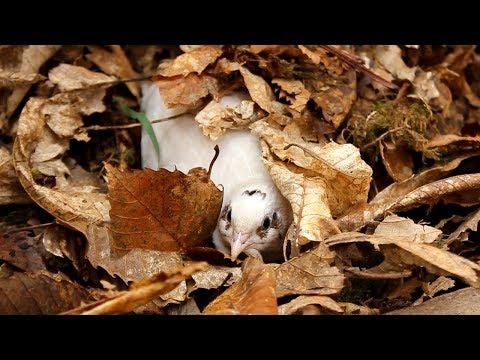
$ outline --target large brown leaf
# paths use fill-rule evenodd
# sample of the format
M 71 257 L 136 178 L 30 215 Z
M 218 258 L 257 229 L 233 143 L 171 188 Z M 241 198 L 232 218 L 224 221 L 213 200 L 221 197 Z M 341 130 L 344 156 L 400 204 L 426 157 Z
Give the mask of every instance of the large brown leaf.
M 0 234 L 0 259 L 25 271 L 32 272 L 43 270 L 47 270 L 42 258 L 44 251 L 43 246 L 39 237 L 29 236 L 27 231 L 22 231 L 4 235 Z M 15 231 L 15 228 L 11 228 L 10 231 Z
M 19 204 L 31 203 L 31 200 L 22 187 L 15 172 L 10 151 L 4 147 L 0 147 L 0 205 Z
M 127 171 L 122 172 L 108 164 L 106 167 L 109 180 L 109 190 L 111 226 L 115 247 L 122 249 L 140 248 L 164 251 L 177 251 L 191 247 L 207 245 L 209 238 L 213 232 L 220 212 L 223 197 L 221 192 L 209 178 L 205 169 L 199 168 L 192 169 L 187 176 L 179 171 L 171 172 L 165 169 L 154 170 L 150 169 Z
M 261 260 L 254 258 L 248 258 L 244 263 L 242 269 L 242 279 L 233 285 L 208 305 L 204 310 L 203 314 L 215 315 L 226 314 L 233 315 L 237 314 L 246 315 L 256 314 L 260 315 L 277 314 L 277 304 L 275 292 L 275 276 L 272 268 L 265 265 Z
M 0 313 L 5 314 L 57 314 L 72 308 L 78 306 L 83 302 L 93 301 L 94 299 L 87 290 L 80 286 L 65 279 L 58 275 L 54 275 L 47 272 L 40 272 L 35 274 L 15 273 L 9 277 L 5 278 L 0 278 Z

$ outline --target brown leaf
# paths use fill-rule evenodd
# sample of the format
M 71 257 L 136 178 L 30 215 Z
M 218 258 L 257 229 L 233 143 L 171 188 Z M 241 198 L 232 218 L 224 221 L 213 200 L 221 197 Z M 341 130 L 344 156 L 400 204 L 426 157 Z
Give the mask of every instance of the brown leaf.
M 289 107 L 296 111 L 302 112 L 310 98 L 311 93 L 307 90 L 302 82 L 298 80 L 282 79 L 273 79 L 272 83 L 276 84 L 286 93 L 290 95 L 287 98 L 291 104 Z
M 189 51 L 179 56 L 172 61 L 174 62 L 167 62 L 160 65 L 159 74 L 166 77 L 171 77 L 180 75 L 185 76 L 191 73 L 196 73 L 199 75 L 211 64 L 215 62 L 223 53 L 221 47 L 213 46 L 200 46 Z
M 0 69 L 0 88 L 10 88 L 18 86 L 30 85 L 43 80 L 46 78 L 44 76 L 36 73 L 24 74 L 24 73 L 5 70 Z
M 450 244 L 457 240 L 463 240 L 468 237 L 468 232 L 471 231 L 476 232 L 478 228 L 478 223 L 480 220 L 480 208 L 468 215 L 464 222 L 458 226 L 456 230 L 452 232 L 446 240 L 443 248 L 447 248 Z
M 397 182 L 405 180 L 413 176 L 413 160 L 411 154 L 405 148 L 401 147 L 396 147 L 395 145 L 381 141 L 380 144 L 380 152 L 384 166 L 390 176 Z
M 106 167 L 109 180 L 109 198 L 111 202 L 110 214 L 114 245 L 120 249 L 140 248 L 163 251 L 177 251 L 191 247 L 206 245 L 215 227 L 221 208 L 223 198 L 222 193 L 208 177 L 206 170 L 201 168 L 192 169 L 187 176 L 179 171 L 171 172 L 165 169 L 154 170 L 150 169 L 127 171 L 122 172 L 107 164 Z
M 417 189 L 441 179 L 446 176 L 460 165 L 462 161 L 478 154 L 472 152 L 471 154 L 456 158 L 443 165 L 436 166 L 426 170 L 404 181 L 392 184 L 380 192 L 366 205 L 363 204 L 351 209 L 347 214 L 337 220 L 337 224 L 342 231 L 350 231 L 359 229 L 369 222 L 386 214 L 398 202 Z
M 225 286 L 235 283 L 241 279 L 242 275 L 241 269 L 238 267 L 233 268 L 222 266 L 210 266 L 203 270 L 198 272 L 191 277 L 195 282 L 195 288 L 208 289 L 215 289 L 223 285 Z
M 35 274 L 15 273 L 7 278 L 0 278 L 0 313 L 5 314 L 34 314 L 38 315 L 57 314 L 79 305 L 83 302 L 94 300 L 87 290 L 80 286 L 67 280 L 60 276 L 51 274 L 47 272 L 39 272 Z
M 337 304 L 337 302 L 330 298 L 325 296 L 320 296 L 316 295 L 312 296 L 307 296 L 303 295 L 294 299 L 288 303 L 281 305 L 278 309 L 280 315 L 288 315 L 296 313 L 300 311 L 305 307 L 309 305 L 317 305 L 324 309 L 328 312 L 339 313 L 343 313 L 343 309 Z
M 39 238 L 30 236 L 25 230 L 21 232 L 17 232 L 6 235 L 0 234 L 0 259 L 24 271 L 33 272 L 42 270 L 46 270 L 46 268 L 42 258 L 44 251 L 42 244 Z M 15 227 L 7 230 L 7 231 L 15 231 Z
M 232 315 L 236 314 L 247 315 L 251 314 L 266 315 L 277 314 L 277 303 L 275 293 L 275 278 L 273 270 L 261 262 L 261 260 L 253 258 L 249 258 L 243 263 L 242 270 L 242 279 L 233 285 L 213 301 L 204 309 L 203 313 L 209 315 L 214 315 L 227 314 Z
M 102 73 L 91 71 L 83 67 L 66 64 L 60 64 L 49 71 L 49 79 L 52 83 L 57 84 L 61 92 L 83 89 L 94 86 L 97 86 L 104 83 L 108 83 L 116 80 L 115 77 L 108 76 Z
M 30 198 L 24 190 L 20 183 L 13 167 L 12 156 L 9 150 L 4 147 L 0 147 L 0 205 L 21 204 L 27 204 L 31 202 Z
M 164 101 L 167 107 L 179 107 L 184 106 L 193 108 L 198 105 L 199 101 L 210 94 L 218 98 L 218 81 L 213 77 L 206 75 L 202 75 L 200 76 L 192 73 L 184 77 L 177 77 L 166 79 L 153 78 L 155 82 L 160 89 Z
M 6 46 L 0 50 L 1 68 L 4 71 L 13 71 L 22 74 L 36 74 L 47 60 L 53 56 L 62 46 L 57 45 L 32 45 L 28 46 Z M 26 85 L 16 86 L 8 97 L 5 109 L 0 109 L 0 119 L 4 117 L 9 118 L 16 109 L 30 88 L 30 84 L 24 84 Z
M 304 253 L 285 262 L 275 268 L 276 282 L 276 293 L 279 298 L 284 296 L 291 295 L 307 294 L 314 295 L 327 295 L 336 294 L 340 292 L 344 285 L 344 276 L 335 266 L 331 266 L 334 259 L 334 253 L 325 248 L 324 244 L 320 244 L 314 249 Z
M 101 70 L 107 74 L 112 75 L 120 79 L 130 79 L 138 77 L 138 73 L 134 71 L 128 58 L 125 54 L 121 46 L 117 45 L 109 45 L 109 51 L 99 46 L 88 46 L 91 53 L 86 56 L 89 60 L 96 64 Z M 138 82 L 128 82 L 126 85 L 132 94 L 138 99 L 140 98 L 140 86 Z
M 468 284 L 475 287 L 480 287 L 480 265 L 462 257 L 428 244 L 412 242 L 402 236 L 367 235 L 359 233 L 345 233 L 332 236 L 326 240 L 327 245 L 330 247 L 342 244 L 361 242 L 368 242 L 374 245 L 378 245 L 381 251 L 388 251 L 389 261 L 392 263 L 419 266 L 423 266 L 430 272 L 434 274 L 448 276 L 454 276 L 461 279 Z
M 97 315 L 118 314 L 131 312 L 138 307 L 146 304 L 160 295 L 164 294 L 174 289 L 182 282 L 196 272 L 204 268 L 207 263 L 195 263 L 190 265 L 168 273 L 161 273 L 133 284 L 128 291 L 123 291 L 110 298 L 100 300 L 71 310 L 63 314 Z
M 427 243 L 429 244 L 435 241 L 442 233 L 442 231 L 430 226 L 417 224 L 410 219 L 401 217 L 396 215 L 389 215 L 379 224 L 375 230 L 374 234 L 386 236 L 397 236 L 401 235 L 410 241 L 418 243 Z

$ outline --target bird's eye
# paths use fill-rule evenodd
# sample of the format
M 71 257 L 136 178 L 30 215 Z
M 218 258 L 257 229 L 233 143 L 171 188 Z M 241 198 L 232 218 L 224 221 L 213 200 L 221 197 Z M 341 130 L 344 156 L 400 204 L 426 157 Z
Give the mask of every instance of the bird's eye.
M 226 218 L 228 222 L 232 222 L 231 221 L 232 210 L 230 208 L 227 213 Z
M 265 217 L 262 224 L 263 229 L 265 229 L 265 230 L 269 228 L 271 224 L 271 221 L 269 217 Z

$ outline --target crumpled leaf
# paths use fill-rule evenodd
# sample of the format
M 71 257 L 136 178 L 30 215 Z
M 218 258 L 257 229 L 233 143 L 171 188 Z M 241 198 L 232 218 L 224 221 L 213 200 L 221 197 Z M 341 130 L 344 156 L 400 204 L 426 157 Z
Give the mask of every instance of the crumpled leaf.
M 468 284 L 475 287 L 480 287 L 480 265 L 477 264 L 467 259 L 429 244 L 419 243 L 406 240 L 404 236 L 367 235 L 353 232 L 335 235 L 326 240 L 326 243 L 330 248 L 338 245 L 359 242 L 367 242 L 380 247 L 381 252 L 388 251 L 389 261 L 396 264 L 403 264 L 409 266 L 421 266 L 426 268 L 430 272 L 434 274 L 446 276 L 453 276 L 461 279 Z
M 88 47 L 91 53 L 86 56 L 89 60 L 96 64 L 101 70 L 107 74 L 112 75 L 123 80 L 130 79 L 138 77 L 138 73 L 134 71 L 128 58 L 125 54 L 121 46 L 117 45 L 109 45 L 109 51 L 102 47 L 98 46 L 90 46 Z M 140 84 L 134 81 L 125 83 L 125 84 L 133 95 L 138 99 L 140 98 Z
M 104 299 L 67 311 L 63 314 L 97 315 L 118 314 L 131 312 L 138 307 L 146 304 L 160 295 L 164 294 L 172 290 L 182 282 L 196 272 L 204 268 L 207 263 L 195 263 L 190 265 L 168 273 L 160 273 L 154 276 L 142 280 L 137 283 L 132 284 L 129 290 L 120 292 L 113 297 Z
M 43 75 L 35 73 L 31 73 L 27 74 L 19 72 L 4 70 L 0 70 L 0 88 L 9 88 L 17 86 L 30 85 L 45 79 Z
M 231 62 L 226 59 L 221 59 L 218 63 L 218 68 L 227 73 L 234 71 L 239 71 L 243 78 L 246 87 L 253 101 L 259 105 L 261 109 L 262 109 L 271 114 L 274 110 L 273 100 L 275 100 L 273 92 L 268 83 L 260 76 L 254 74 L 246 68 L 234 62 Z
M 430 283 L 423 284 L 424 294 L 412 304 L 415 306 L 424 302 L 425 298 L 430 299 L 434 297 L 438 292 L 445 291 L 455 286 L 455 280 L 442 276 L 440 276 L 434 281 Z
M 106 168 L 109 181 L 109 192 L 111 225 L 110 229 L 113 235 L 113 243 L 116 248 L 124 250 L 129 250 L 133 248 L 140 248 L 163 251 L 177 251 L 191 247 L 207 245 L 210 237 L 216 225 L 221 208 L 223 198 L 222 193 L 209 178 L 205 168 L 194 168 L 186 175 L 178 171 L 171 172 L 165 169 L 154 170 L 150 169 L 127 171 L 121 171 L 107 164 Z
M 337 302 L 330 298 L 325 296 L 320 296 L 316 295 L 312 296 L 307 296 L 303 295 L 294 299 L 288 303 L 279 306 L 278 311 L 280 315 L 288 315 L 296 313 L 301 310 L 305 307 L 311 305 L 317 305 L 326 310 L 330 312 L 337 313 L 343 313 L 343 309 L 337 304 Z
M 165 79 L 154 78 L 155 82 L 160 89 L 164 102 L 167 107 L 180 107 L 184 106 L 193 108 L 198 105 L 199 101 L 210 94 L 214 96 L 214 98 L 218 98 L 218 81 L 213 77 L 206 75 L 197 75 L 192 73 L 184 77 L 169 78 Z
M 196 73 L 199 75 L 204 71 L 206 67 L 213 63 L 222 55 L 223 51 L 221 47 L 213 46 L 199 46 L 179 56 L 172 61 L 160 64 L 158 73 L 163 76 L 167 77 L 171 77 L 180 75 L 185 76 L 191 73 Z
M 311 93 L 307 90 L 302 82 L 298 80 L 282 79 L 273 79 L 272 82 L 280 87 L 291 104 L 289 107 L 296 111 L 301 112 L 305 107 L 310 98 Z
M 397 236 L 401 235 L 410 241 L 417 243 L 425 243 L 430 244 L 436 240 L 442 233 L 442 231 L 433 227 L 414 223 L 413 220 L 395 215 L 389 215 L 379 224 L 375 230 L 374 234 L 378 235 L 382 235 L 387 237 L 391 235 L 393 236 Z
M 0 147 L 0 205 L 21 204 L 27 204 L 31 202 L 30 198 L 24 190 L 19 181 L 12 163 L 12 156 L 9 150 L 4 147 Z
M 334 253 L 328 250 L 323 244 L 319 244 L 315 249 L 306 252 L 275 267 L 276 285 L 276 293 L 278 298 L 289 295 L 331 295 L 339 293 L 343 287 L 345 278 L 338 268 L 332 265 L 334 258 Z
M 452 232 L 446 240 L 443 248 L 447 248 L 450 244 L 457 240 L 461 240 L 462 241 L 468 239 L 468 233 L 471 231 L 476 232 L 478 228 L 478 223 L 480 220 L 480 208 L 468 215 L 466 219 L 458 226 L 456 230 Z
M 329 208 L 327 196 L 325 191 L 326 185 L 323 179 L 319 177 L 307 177 L 301 173 L 296 173 L 292 171 L 284 164 L 278 161 L 263 160 L 268 169 L 275 183 L 284 197 L 289 201 L 292 207 L 293 215 L 293 222 L 287 232 L 286 238 L 293 243 L 295 247 L 294 251 L 298 252 L 296 244 L 303 245 L 311 241 L 320 241 L 328 236 L 339 232 L 334 222 Z
M 57 45 L 32 45 L 28 46 L 6 46 L 0 50 L 0 59 L 4 59 L 1 62 L 1 70 L 5 71 L 14 72 L 27 75 L 32 74 L 36 74 L 46 61 L 52 57 L 62 46 Z M 6 100 L 6 106 L 0 109 L 0 121 L 3 118 L 9 118 L 16 109 L 30 88 L 30 84 L 27 84 L 15 87 Z
M 234 107 L 223 107 L 219 102 L 212 100 L 209 104 L 196 114 L 195 119 L 199 124 L 204 134 L 214 141 L 218 139 L 228 129 L 241 129 L 246 128 L 253 122 L 259 119 L 258 112 L 255 111 L 253 102 L 249 100 L 244 100 L 238 105 Z
M 94 300 L 87 290 L 75 283 L 73 283 L 61 276 L 52 274 L 45 271 L 41 271 L 34 274 L 20 273 L 15 273 L 7 278 L 0 278 L 0 313 L 5 314 L 41 314 L 45 315 L 50 314 L 57 314 L 80 305 L 82 302 L 86 302 Z
M 91 71 L 83 67 L 66 64 L 60 64 L 49 71 L 49 79 L 52 83 L 57 84 L 61 92 L 82 89 L 114 81 L 117 78 L 103 74 L 103 73 Z
M 277 314 L 277 303 L 275 293 L 275 276 L 272 268 L 265 265 L 261 260 L 254 258 L 249 258 L 243 263 L 242 270 L 242 279 L 235 283 L 213 301 L 204 309 L 203 313 L 209 315 L 216 315 L 225 314 L 232 315 L 236 314 L 247 315 L 257 314 L 258 315 L 268 315 Z
M 267 143 L 272 152 L 282 160 L 292 162 L 299 167 L 311 171 L 314 175 L 322 178 L 325 182 L 330 210 L 333 216 L 338 216 L 354 205 L 366 202 L 373 170 L 361 159 L 359 150 L 351 144 L 339 144 L 332 142 L 325 145 L 306 141 L 301 137 L 290 132 L 282 131 L 271 126 L 264 119 L 251 124 L 252 132 Z

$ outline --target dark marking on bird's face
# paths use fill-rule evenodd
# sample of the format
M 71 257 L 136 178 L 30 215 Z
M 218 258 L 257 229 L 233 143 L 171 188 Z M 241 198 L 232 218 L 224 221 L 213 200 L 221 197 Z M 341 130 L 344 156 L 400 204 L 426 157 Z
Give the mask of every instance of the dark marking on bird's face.
M 265 200 L 266 194 L 257 189 L 258 190 L 246 190 L 241 194 L 244 195 L 249 196 L 253 196 L 254 194 L 258 194 L 262 196 L 263 200 L 264 198 Z
M 225 221 L 226 225 L 225 226 L 225 230 L 227 230 L 229 229 L 231 225 L 231 221 L 232 211 L 230 204 L 227 204 L 222 211 L 221 216 L 220 214 L 221 219 Z
M 259 237 L 265 237 L 270 229 L 279 229 L 281 224 L 280 219 L 277 212 L 275 212 L 270 216 L 266 216 L 263 220 L 262 225 L 257 228 L 256 232 Z

